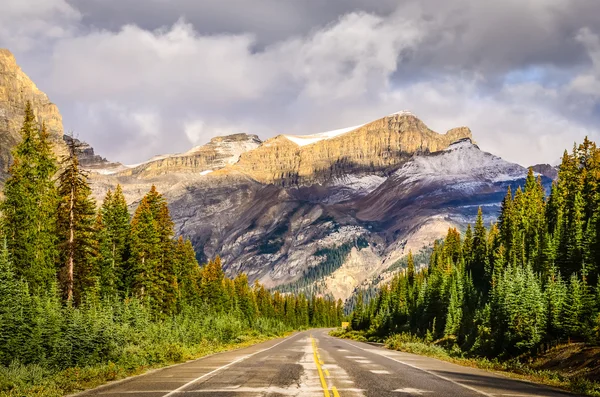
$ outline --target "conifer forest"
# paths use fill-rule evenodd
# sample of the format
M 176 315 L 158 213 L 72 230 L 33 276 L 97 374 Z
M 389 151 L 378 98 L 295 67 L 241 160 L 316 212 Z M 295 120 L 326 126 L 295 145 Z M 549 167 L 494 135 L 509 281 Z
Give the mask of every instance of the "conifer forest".
M 35 395 L 36 386 L 42 395 L 67 392 L 89 379 L 111 380 L 150 367 L 180 361 L 215 350 L 221 346 L 280 335 L 292 330 L 314 327 L 337 326 L 342 319 L 343 302 L 321 297 L 272 293 L 256 282 L 251 286 L 245 273 L 233 279 L 225 277 L 219 257 L 200 265 L 190 241 L 174 236 L 174 228 L 165 199 L 154 187 L 144 196 L 131 217 L 120 186 L 108 192 L 100 205 L 92 199 L 86 173 L 78 164 L 76 140 L 70 140 L 67 154 L 59 161 L 55 158 L 44 126 L 37 125 L 31 107 L 27 106 L 22 132 L 22 140 L 13 151 L 14 158 L 0 208 L 2 244 L 0 248 L 0 392 L 18 396 L 24 390 Z
M 360 296 L 351 317 L 351 328 L 382 338 L 395 334 L 402 338 L 415 337 L 477 356 L 506 359 L 536 352 L 562 342 L 586 342 L 593 345 L 600 341 L 600 148 L 587 139 L 562 156 L 558 179 L 548 193 L 531 169 L 524 187 L 506 193 L 497 222 L 485 226 L 480 208 L 477 222 L 462 234 L 456 229 L 449 230 L 444 240 L 435 243 L 428 265 L 417 268 L 410 253 L 405 270 L 397 275 L 368 302 Z

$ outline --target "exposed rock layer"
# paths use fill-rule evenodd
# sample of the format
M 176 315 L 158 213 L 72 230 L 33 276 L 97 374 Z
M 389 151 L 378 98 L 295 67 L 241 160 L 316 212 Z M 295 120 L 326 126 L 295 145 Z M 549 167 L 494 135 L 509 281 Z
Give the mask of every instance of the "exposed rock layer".
M 388 116 L 365 125 L 355 130 L 329 139 L 325 139 L 306 146 L 300 146 L 282 135 L 269 139 L 257 149 L 242 154 L 235 168 L 262 183 L 281 183 L 285 185 L 303 185 L 324 181 L 353 172 L 374 172 L 396 167 L 408 159 L 412 154 L 434 152 L 445 148 L 456 140 L 472 137 L 471 131 L 465 127 L 454 129 L 442 135 L 434 132 L 413 115 L 402 113 Z
M 50 102 L 46 94 L 39 90 L 18 65 L 12 53 L 5 49 L 0 49 L 0 176 L 4 179 L 12 158 L 10 151 L 21 139 L 20 132 L 24 116 L 24 112 L 27 101 L 31 102 L 34 113 L 40 124 L 45 123 L 51 138 L 58 150 L 62 150 L 63 144 L 62 140 L 63 132 L 62 118 L 56 105 Z
M 271 287 L 291 283 L 317 293 L 332 293 L 343 299 L 358 285 L 384 272 L 409 249 L 418 248 L 441 236 L 448 226 L 462 226 L 473 220 L 479 205 L 484 206 L 486 221 L 495 217 L 507 186 L 522 184 L 527 170 L 481 151 L 471 140 L 471 131 L 464 126 L 438 135 L 412 114 L 400 112 L 352 129 L 303 137 L 281 135 L 261 142 L 256 135 L 238 134 L 214 138 L 207 144 L 180 154 L 158 156 L 134 167 L 108 162 L 83 143 L 80 154 L 83 165 L 90 169 L 93 194 L 100 200 L 108 190 L 121 183 L 126 198 L 132 209 L 153 184 L 166 195 L 176 227 L 176 232 L 191 239 L 201 260 L 221 254 L 226 272 L 232 275 L 243 272 Z M 18 141 L 26 101 L 30 99 L 39 122 L 45 122 L 59 151 L 63 146 L 62 121 L 58 110 L 19 68 L 10 53 L 0 49 L 0 171 L 6 172 L 10 159 L 9 151 Z M 334 252 L 344 259 L 337 269 L 323 252 Z

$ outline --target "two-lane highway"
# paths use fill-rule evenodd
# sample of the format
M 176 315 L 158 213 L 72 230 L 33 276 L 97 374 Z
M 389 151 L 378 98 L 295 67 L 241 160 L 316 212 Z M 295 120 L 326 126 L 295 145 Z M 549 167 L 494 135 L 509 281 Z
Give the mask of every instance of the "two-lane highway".
M 573 395 L 563 392 L 476 369 L 464 367 L 421 356 L 393 351 L 363 343 L 334 338 L 327 335 L 327 330 L 315 330 L 298 333 L 287 338 L 267 342 L 243 349 L 217 354 L 187 363 L 169 367 L 82 393 L 81 396 L 173 397 L 178 396 L 229 396 L 233 397 L 266 396 L 371 397 L 400 396 L 481 396 L 532 397 L 536 396 L 555 397 Z

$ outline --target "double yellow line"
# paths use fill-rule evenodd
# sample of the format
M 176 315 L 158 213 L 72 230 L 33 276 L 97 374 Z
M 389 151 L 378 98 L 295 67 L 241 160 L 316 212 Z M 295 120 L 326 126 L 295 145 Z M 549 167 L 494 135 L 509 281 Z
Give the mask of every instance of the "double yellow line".
M 311 336 L 312 346 L 313 350 L 314 360 L 317 367 L 318 372 L 320 379 L 321 385 L 323 389 L 324 393 L 324 397 L 331 397 L 327 383 L 324 377 L 322 366 L 325 363 L 321 359 L 319 355 L 315 339 Z M 335 386 L 332 386 L 331 390 L 334 397 L 340 397 L 340 396 Z M 330 376 L 329 371 L 325 368 L 325 373 L 328 377 Z

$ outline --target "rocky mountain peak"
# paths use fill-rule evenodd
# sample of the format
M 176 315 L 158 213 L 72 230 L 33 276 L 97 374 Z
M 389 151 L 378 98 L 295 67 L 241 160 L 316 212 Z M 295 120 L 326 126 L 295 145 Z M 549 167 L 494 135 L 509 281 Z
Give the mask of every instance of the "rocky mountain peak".
M 210 142 L 212 144 L 218 144 L 224 142 L 253 142 L 258 144 L 263 143 L 258 136 L 253 134 L 239 133 L 234 134 L 223 136 L 218 136 L 211 139 Z
M 411 113 L 402 111 L 362 125 L 310 135 L 281 135 L 266 141 L 257 149 L 244 153 L 236 165 L 236 169 L 263 183 L 276 183 L 284 186 L 295 185 L 307 185 L 329 181 L 349 173 L 382 172 L 399 167 L 415 153 L 427 153 L 443 150 L 456 140 L 463 138 L 473 138 L 469 128 L 456 128 L 445 134 L 439 134 L 431 130 L 419 119 Z
M 531 167 L 535 173 L 541 174 L 542 175 L 552 180 L 556 180 L 558 178 L 559 166 L 553 166 L 549 164 L 538 164 L 531 166 Z
M 4 179 L 12 158 L 10 151 L 20 140 L 20 129 L 22 125 L 24 112 L 27 101 L 31 102 L 33 111 L 39 122 L 45 124 L 58 153 L 63 153 L 64 147 L 62 138 L 63 134 L 62 118 L 57 107 L 48 98 L 46 94 L 41 91 L 19 67 L 14 56 L 9 50 L 0 48 L 0 180 Z

